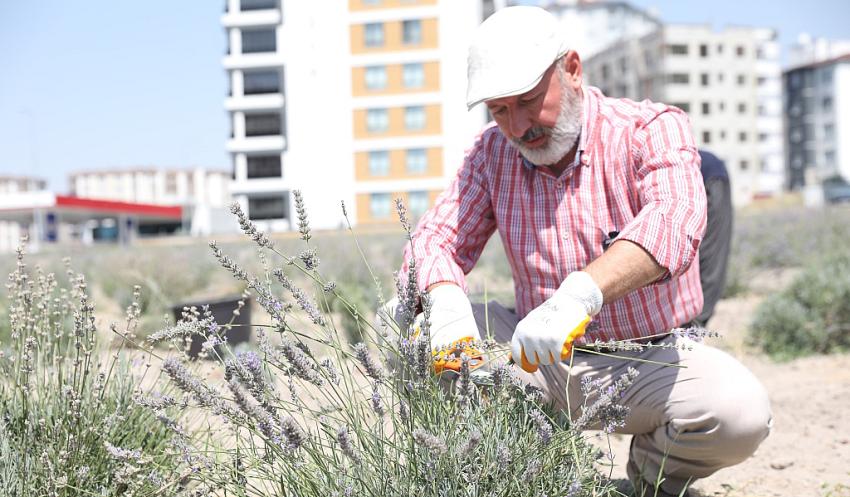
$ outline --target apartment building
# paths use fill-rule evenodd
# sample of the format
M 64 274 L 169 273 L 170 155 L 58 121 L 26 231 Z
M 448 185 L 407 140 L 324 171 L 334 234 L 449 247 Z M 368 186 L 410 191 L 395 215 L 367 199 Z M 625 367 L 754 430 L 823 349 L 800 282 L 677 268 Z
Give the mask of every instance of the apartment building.
M 784 70 L 783 78 L 784 90 L 785 140 L 787 164 L 787 185 L 792 191 L 811 186 L 823 189 L 820 193 L 827 200 L 850 200 L 850 125 L 850 51 L 844 55 L 811 62 Z
M 624 1 L 557 0 L 549 3 L 545 8 L 557 17 L 563 26 L 570 48 L 576 51 L 582 59 L 589 58 L 621 40 L 640 38 L 660 28 L 662 24 L 655 16 Z
M 334 229 L 343 223 L 340 203 L 344 201 L 350 222 L 362 225 L 390 223 L 397 220 L 393 199 L 402 197 L 414 217 L 428 208 L 461 164 L 464 149 L 484 122 L 485 111 L 466 112 L 465 102 L 467 37 L 482 19 L 483 2 L 452 2 L 448 0 L 335 0 L 323 2 L 292 2 L 273 0 L 229 0 L 222 21 L 228 33 L 229 47 L 223 63 L 230 80 L 230 93 L 225 102 L 232 124 L 232 135 L 227 144 L 234 166 L 233 194 L 260 227 L 274 231 L 293 229 L 293 189 L 302 190 L 313 227 Z
M 40 192 L 46 190 L 46 180 L 38 178 L 19 176 L 0 176 L 0 196 L 4 196 L 27 192 Z M 5 220 L 0 220 L 0 253 L 8 253 L 15 250 L 19 244 L 21 236 L 25 234 L 27 230 L 25 226 L 22 226 L 17 222 Z
M 643 37 L 620 41 L 585 61 L 586 82 L 599 87 L 609 96 L 641 100 L 645 98 L 674 105 L 688 112 L 698 146 L 711 151 L 725 161 L 730 174 L 734 201 L 736 205 L 746 204 L 756 197 L 775 195 L 783 189 L 784 165 L 782 130 L 782 92 L 779 47 L 774 30 L 765 28 L 733 27 L 717 30 L 708 25 L 667 24 Z
M 206 235 L 216 232 L 229 231 L 233 223 L 227 214 L 227 208 L 231 199 L 229 188 L 231 177 L 230 172 L 211 170 L 202 168 L 184 169 L 152 168 L 114 169 L 75 172 L 69 175 L 71 195 L 82 198 L 144 204 L 180 206 L 184 208 L 190 233 L 194 235 Z M 177 223 L 175 227 L 179 227 L 181 223 Z

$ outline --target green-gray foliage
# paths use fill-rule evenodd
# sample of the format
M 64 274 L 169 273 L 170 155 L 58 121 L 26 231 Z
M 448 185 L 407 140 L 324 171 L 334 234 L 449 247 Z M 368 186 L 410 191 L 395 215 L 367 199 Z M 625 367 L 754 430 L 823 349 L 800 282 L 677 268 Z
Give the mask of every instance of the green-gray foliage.
M 353 313 L 354 304 L 339 285 L 329 285 L 322 266 L 307 267 L 296 257 L 285 255 L 278 246 L 265 245 L 269 263 L 263 273 L 254 277 L 215 244 L 211 244 L 216 258 L 233 276 L 246 284 L 269 315 L 270 324 L 259 336 L 259 352 L 233 353 L 226 345 L 218 351 L 223 367 L 223 382 L 208 381 L 185 362 L 172 356 L 162 364 L 170 380 L 193 398 L 189 407 L 171 406 L 168 413 L 181 425 L 198 419 L 198 408 L 209 416 L 206 422 L 219 428 L 198 433 L 216 440 L 191 443 L 191 477 L 210 492 L 256 496 L 468 496 L 487 495 L 510 496 L 566 495 L 587 497 L 616 494 L 610 482 L 595 469 L 596 451 L 585 441 L 583 433 L 560 417 L 547 414 L 538 391 L 524 387 L 506 367 L 496 368 L 489 385 L 474 383 L 468 369 L 438 377 L 432 369 L 428 332 L 406 322 L 373 328 L 371 319 L 363 320 L 364 342 L 353 347 L 328 316 L 334 308 Z M 149 338 L 175 339 L 181 334 L 200 333 L 215 341 L 218 327 L 205 316 L 197 316 Z M 311 285 L 300 288 L 293 285 L 300 273 Z M 315 239 L 301 233 L 307 249 L 312 250 Z M 489 345 L 491 358 L 506 352 Z M 371 281 L 382 278 L 369 270 Z M 402 301 L 413 302 L 408 294 Z
M 752 342 L 773 357 L 779 359 L 787 359 L 815 353 L 827 353 L 848 350 L 850 346 L 850 252 L 835 252 L 813 262 L 792 282 L 788 288 L 767 298 L 758 309 L 751 327 L 751 338 Z
M 68 268 L 63 277 L 74 285 L 62 285 L 54 275 L 38 269 L 29 271 L 20 250 L 16 268 L 9 278 L 9 294 L 3 306 L 10 339 L 0 359 L 0 486 L 5 496 L 147 495 L 169 482 L 157 474 L 171 474 L 176 458 L 165 451 L 169 434 L 148 410 L 134 404 L 135 379 L 127 362 L 118 355 L 107 355 L 99 346 L 93 306 L 88 295 L 85 280 Z M 141 450 L 158 455 L 152 458 L 116 457 L 106 447 L 113 449 Z M 138 307 L 130 306 L 127 332 L 131 334 Z

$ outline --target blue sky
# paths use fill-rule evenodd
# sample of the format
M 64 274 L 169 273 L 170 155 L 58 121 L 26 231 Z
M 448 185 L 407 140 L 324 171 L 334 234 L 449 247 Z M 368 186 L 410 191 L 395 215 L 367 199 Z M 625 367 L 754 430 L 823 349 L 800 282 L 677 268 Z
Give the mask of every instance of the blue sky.
M 62 0 L 0 1 L 0 174 L 31 175 L 47 178 L 55 191 L 66 192 L 66 175 L 72 171 L 143 166 L 230 168 L 224 145 L 230 127 L 222 104 L 228 85 L 220 62 L 225 50 L 225 35 L 220 23 L 224 0 L 147 0 L 141 1 L 89 0 L 81 3 Z M 810 0 L 806 2 L 720 0 L 697 2 L 674 0 L 633 0 L 635 6 L 655 9 L 663 21 L 762 26 L 778 28 L 783 49 L 802 31 L 829 38 L 850 38 L 850 3 L 846 0 Z

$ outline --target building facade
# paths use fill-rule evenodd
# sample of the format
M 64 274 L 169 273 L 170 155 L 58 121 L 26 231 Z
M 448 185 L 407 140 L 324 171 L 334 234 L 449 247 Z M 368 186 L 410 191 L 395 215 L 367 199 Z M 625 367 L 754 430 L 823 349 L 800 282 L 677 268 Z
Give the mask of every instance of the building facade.
M 46 180 L 38 178 L 18 176 L 0 176 L 0 196 L 5 196 L 27 192 L 40 192 L 46 190 Z M 10 221 L 0 220 L 0 253 L 7 253 L 12 252 L 18 247 L 21 237 L 26 234 L 26 229 L 16 222 Z
M 290 2 L 274 0 L 229 0 L 222 22 L 228 34 L 229 48 L 223 64 L 230 79 L 230 93 L 224 103 L 232 124 L 232 135 L 226 146 L 233 160 L 234 180 L 231 190 L 251 218 L 270 231 L 292 230 L 294 211 L 292 190 L 302 190 L 312 225 L 317 228 L 336 228 L 344 223 L 340 202 L 344 202 L 350 223 L 364 225 L 396 222 L 393 199 L 401 197 L 415 217 L 429 207 L 462 162 L 464 148 L 484 123 L 484 110 L 466 112 L 465 95 L 467 37 L 482 18 L 482 2 L 453 2 L 449 0 L 335 0 L 324 2 Z
M 232 231 L 233 221 L 227 214 L 227 208 L 231 200 L 229 188 L 231 177 L 230 173 L 223 171 L 207 170 L 202 168 L 186 169 L 138 168 L 128 169 L 75 172 L 69 176 L 71 195 L 86 199 L 109 200 L 132 203 L 181 206 L 186 214 L 185 224 L 192 235 L 206 235 L 217 232 Z
M 809 63 L 787 69 L 783 74 L 785 126 L 785 140 L 787 163 L 787 187 L 792 190 L 799 190 L 805 187 L 824 187 L 821 194 L 826 196 L 826 200 L 850 200 L 850 153 L 850 52 L 838 57 Z M 842 198 L 829 198 L 840 194 Z
M 585 82 L 601 88 L 606 95 L 641 100 L 645 98 L 674 105 L 688 113 L 698 146 L 712 152 L 725 161 L 730 175 L 735 205 L 743 205 L 758 197 L 775 195 L 783 190 L 784 162 L 782 131 L 782 97 L 780 53 L 775 31 L 763 28 L 730 27 L 717 31 L 706 25 L 683 25 L 667 24 L 643 37 L 619 41 L 585 62 Z
M 640 38 L 660 28 L 662 24 L 656 17 L 641 9 L 636 8 L 627 2 L 620 1 L 558 0 L 549 3 L 545 8 L 559 18 L 563 26 L 570 48 L 576 51 L 582 59 L 589 58 L 621 40 Z

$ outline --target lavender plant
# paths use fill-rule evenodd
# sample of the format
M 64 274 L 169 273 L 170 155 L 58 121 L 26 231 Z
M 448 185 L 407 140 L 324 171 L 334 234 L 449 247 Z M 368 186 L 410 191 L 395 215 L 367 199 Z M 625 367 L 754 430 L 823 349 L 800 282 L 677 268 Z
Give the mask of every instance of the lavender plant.
M 171 356 L 162 365 L 167 381 L 154 389 L 176 386 L 187 395 L 187 402 L 142 401 L 182 442 L 184 467 L 174 471 L 197 483 L 195 494 L 309 496 L 374 495 L 388 496 L 497 495 L 523 496 L 556 495 L 588 496 L 613 495 L 616 490 L 595 467 L 597 453 L 585 440 L 582 432 L 561 417 L 550 414 L 539 391 L 525 387 L 512 373 L 512 366 L 495 360 L 486 381 L 472 374 L 466 357 L 458 373 L 433 374 L 428 328 L 428 300 L 418 294 L 413 271 L 400 277 L 396 285 L 406 312 L 400 323 L 386 317 L 377 324 L 363 317 L 374 313 L 347 298 L 324 274 L 310 230 L 303 198 L 295 193 L 299 230 L 304 247 L 299 255 L 286 255 L 234 205 L 233 210 L 243 229 L 279 267 L 268 266 L 262 275 L 253 275 L 211 242 L 212 254 L 233 277 L 246 284 L 268 316 L 268 323 L 258 323 L 257 352 L 236 353 L 226 346 L 211 350 L 221 369 L 206 379 L 199 370 L 206 366 L 188 361 L 182 356 Z M 213 341 L 222 326 L 196 314 L 149 338 L 153 341 L 198 333 Z M 333 310 L 341 308 L 358 320 L 364 341 L 353 345 L 337 327 Z M 596 410 L 611 415 L 618 392 L 610 392 L 605 404 Z M 421 297 L 426 319 L 415 321 L 412 307 Z M 365 262 L 377 287 L 376 304 L 383 303 L 379 278 Z M 308 277 L 312 287 L 296 287 L 294 273 Z M 483 344 L 494 359 L 504 352 L 491 344 Z M 398 204 L 403 227 L 411 233 L 403 206 Z M 156 389 L 143 398 L 165 399 Z M 208 427 L 198 432 L 186 429 L 191 424 Z M 364 252 L 352 230 L 356 251 Z
M 109 352 L 100 347 L 93 303 L 89 296 L 86 280 L 66 263 L 66 279 L 73 284 L 62 286 L 57 277 L 38 268 L 30 270 L 25 263 L 24 248 L 19 248 L 15 268 L 9 276 L 4 314 L 8 317 L 9 342 L 0 345 L 0 487 L 5 495 L 25 496 L 128 495 L 150 495 L 176 485 L 180 481 L 174 476 L 177 458 L 166 451 L 170 433 L 150 412 L 133 402 L 136 381 L 130 363 L 121 350 Z M 128 310 L 124 332 L 128 337 L 134 334 L 140 311 L 138 290 Z

